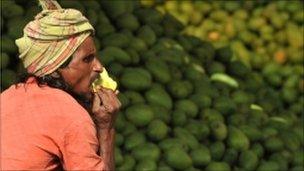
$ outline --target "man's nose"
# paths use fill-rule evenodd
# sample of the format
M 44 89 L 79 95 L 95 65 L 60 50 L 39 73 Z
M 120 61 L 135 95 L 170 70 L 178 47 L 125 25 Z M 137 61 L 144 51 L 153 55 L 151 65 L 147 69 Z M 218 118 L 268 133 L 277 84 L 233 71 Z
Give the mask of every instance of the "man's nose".
M 94 58 L 94 62 L 93 71 L 100 73 L 103 71 L 103 66 L 97 58 Z

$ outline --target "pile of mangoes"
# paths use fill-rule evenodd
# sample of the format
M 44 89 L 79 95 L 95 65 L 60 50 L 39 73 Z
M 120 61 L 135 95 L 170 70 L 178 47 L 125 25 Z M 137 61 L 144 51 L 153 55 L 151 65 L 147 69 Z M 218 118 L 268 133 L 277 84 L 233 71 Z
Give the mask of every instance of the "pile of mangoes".
M 197 36 L 203 40 L 211 41 L 215 46 L 219 47 L 225 45 L 230 45 L 238 58 L 242 60 L 246 64 L 255 68 L 261 68 L 270 61 L 274 61 L 280 64 L 293 63 L 302 64 L 304 61 L 303 52 L 304 54 L 304 34 L 303 30 L 304 18 L 304 6 L 303 1 L 278 1 L 274 2 L 260 1 L 191 1 L 141 0 L 143 5 L 153 7 L 164 13 L 168 12 L 180 20 L 186 26 L 184 32 L 188 34 Z

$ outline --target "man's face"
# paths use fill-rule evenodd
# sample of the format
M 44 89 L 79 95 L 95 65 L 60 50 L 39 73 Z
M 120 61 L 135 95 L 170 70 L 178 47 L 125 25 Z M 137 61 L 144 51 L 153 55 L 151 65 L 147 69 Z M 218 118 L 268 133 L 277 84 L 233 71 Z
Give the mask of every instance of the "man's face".
M 90 35 L 89 37 L 84 40 L 84 41 L 78 48 L 73 55 L 72 59 L 68 65 L 67 67 L 60 69 L 59 70 L 64 79 L 72 88 L 74 92 L 81 95 L 85 95 L 87 98 L 91 98 L 91 85 L 93 81 L 97 78 L 100 72 L 102 72 L 103 68 L 101 64 L 98 60 L 96 54 L 96 49 L 94 44 L 93 39 Z

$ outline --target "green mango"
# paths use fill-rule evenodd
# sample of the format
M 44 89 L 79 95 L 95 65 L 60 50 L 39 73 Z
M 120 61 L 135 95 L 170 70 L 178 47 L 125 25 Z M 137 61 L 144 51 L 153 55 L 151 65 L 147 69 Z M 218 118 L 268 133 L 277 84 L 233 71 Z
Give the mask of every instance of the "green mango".
M 222 158 L 224 154 L 225 150 L 225 144 L 223 142 L 219 141 L 216 142 L 212 143 L 211 143 L 209 147 L 210 153 L 211 153 L 212 161 L 221 161 Z
M 131 135 L 126 136 L 125 140 L 123 146 L 124 144 L 124 149 L 128 151 L 130 151 L 135 148 L 139 146 L 140 145 L 144 144 L 146 142 L 146 138 L 144 134 L 145 133 L 139 132 L 134 132 L 130 134 Z
M 212 134 L 213 137 L 217 140 L 221 141 L 225 139 L 226 139 L 227 135 L 227 127 L 223 122 L 219 121 L 214 121 L 210 123 L 210 127 Z
M 145 104 L 135 104 L 128 107 L 125 112 L 126 114 L 126 118 L 132 123 L 136 126 L 141 127 L 147 125 L 153 120 L 154 116 L 153 109 L 152 111 L 151 107 Z
M 217 162 L 211 161 L 213 162 L 210 162 L 206 168 L 206 171 L 230 171 L 231 169 L 229 165 L 225 162 Z
M 246 170 L 255 170 L 258 165 L 259 160 L 257 154 L 254 152 L 249 150 L 245 150 L 247 151 L 244 151 L 240 154 L 239 161 L 241 167 Z
M 139 161 L 136 165 L 135 167 L 135 171 L 150 171 L 155 170 L 157 169 L 157 165 L 156 162 L 150 159 L 146 159 L 144 158 L 140 160 Z
M 138 161 L 142 159 L 149 159 L 155 161 L 157 161 L 160 157 L 161 152 L 159 148 L 156 144 L 149 142 L 142 144 L 138 146 L 135 148 L 133 148 L 131 153 L 134 158 Z
M 211 162 L 211 155 L 209 150 L 206 146 L 202 145 L 201 145 L 196 149 L 191 151 L 190 154 L 191 159 L 192 157 L 193 165 L 196 167 L 202 167 L 208 165 L 209 162 Z
M 124 154 L 124 160 L 122 164 L 116 169 L 119 171 L 132 171 L 134 169 L 136 161 L 135 160 L 130 154 L 126 154 L 125 156 Z
M 171 147 L 166 151 L 164 155 L 165 155 L 165 160 L 167 164 L 171 167 L 175 169 L 182 170 L 186 170 L 192 166 L 192 160 L 190 156 L 182 149 L 177 147 Z
M 150 139 L 155 141 L 159 141 L 163 139 L 167 136 L 168 132 L 168 127 L 163 121 L 156 119 L 149 123 L 147 130 L 147 134 Z
M 153 104 L 162 106 L 166 108 L 167 109 L 172 109 L 173 105 L 172 98 L 170 96 L 166 91 L 166 90 L 161 87 L 155 87 L 152 86 L 150 89 L 145 92 L 145 97 L 148 103 L 152 105 L 154 105 Z M 138 80 L 137 77 L 136 79 Z
M 130 67 L 124 69 L 120 79 L 120 84 L 129 90 L 133 90 L 137 91 L 149 89 L 151 87 L 152 81 L 152 77 L 150 73 L 145 69 L 140 67 Z
M 250 142 L 247 136 L 239 129 L 235 127 L 231 126 L 229 126 L 228 129 L 228 137 L 227 142 L 229 147 L 233 148 L 239 151 L 243 151 L 248 149 L 250 145 Z

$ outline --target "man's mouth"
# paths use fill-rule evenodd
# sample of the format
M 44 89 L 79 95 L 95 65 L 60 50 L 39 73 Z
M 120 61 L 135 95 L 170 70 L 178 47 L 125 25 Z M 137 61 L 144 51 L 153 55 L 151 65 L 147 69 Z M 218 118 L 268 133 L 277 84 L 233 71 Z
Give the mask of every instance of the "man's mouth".
M 98 78 L 99 80 L 99 74 L 97 74 L 93 76 L 90 81 L 89 87 L 92 92 L 93 90 L 93 86 L 94 80 L 95 82 Z
M 91 84 L 97 79 L 99 78 L 99 74 L 96 74 L 95 77 L 94 75 L 90 81 Z

